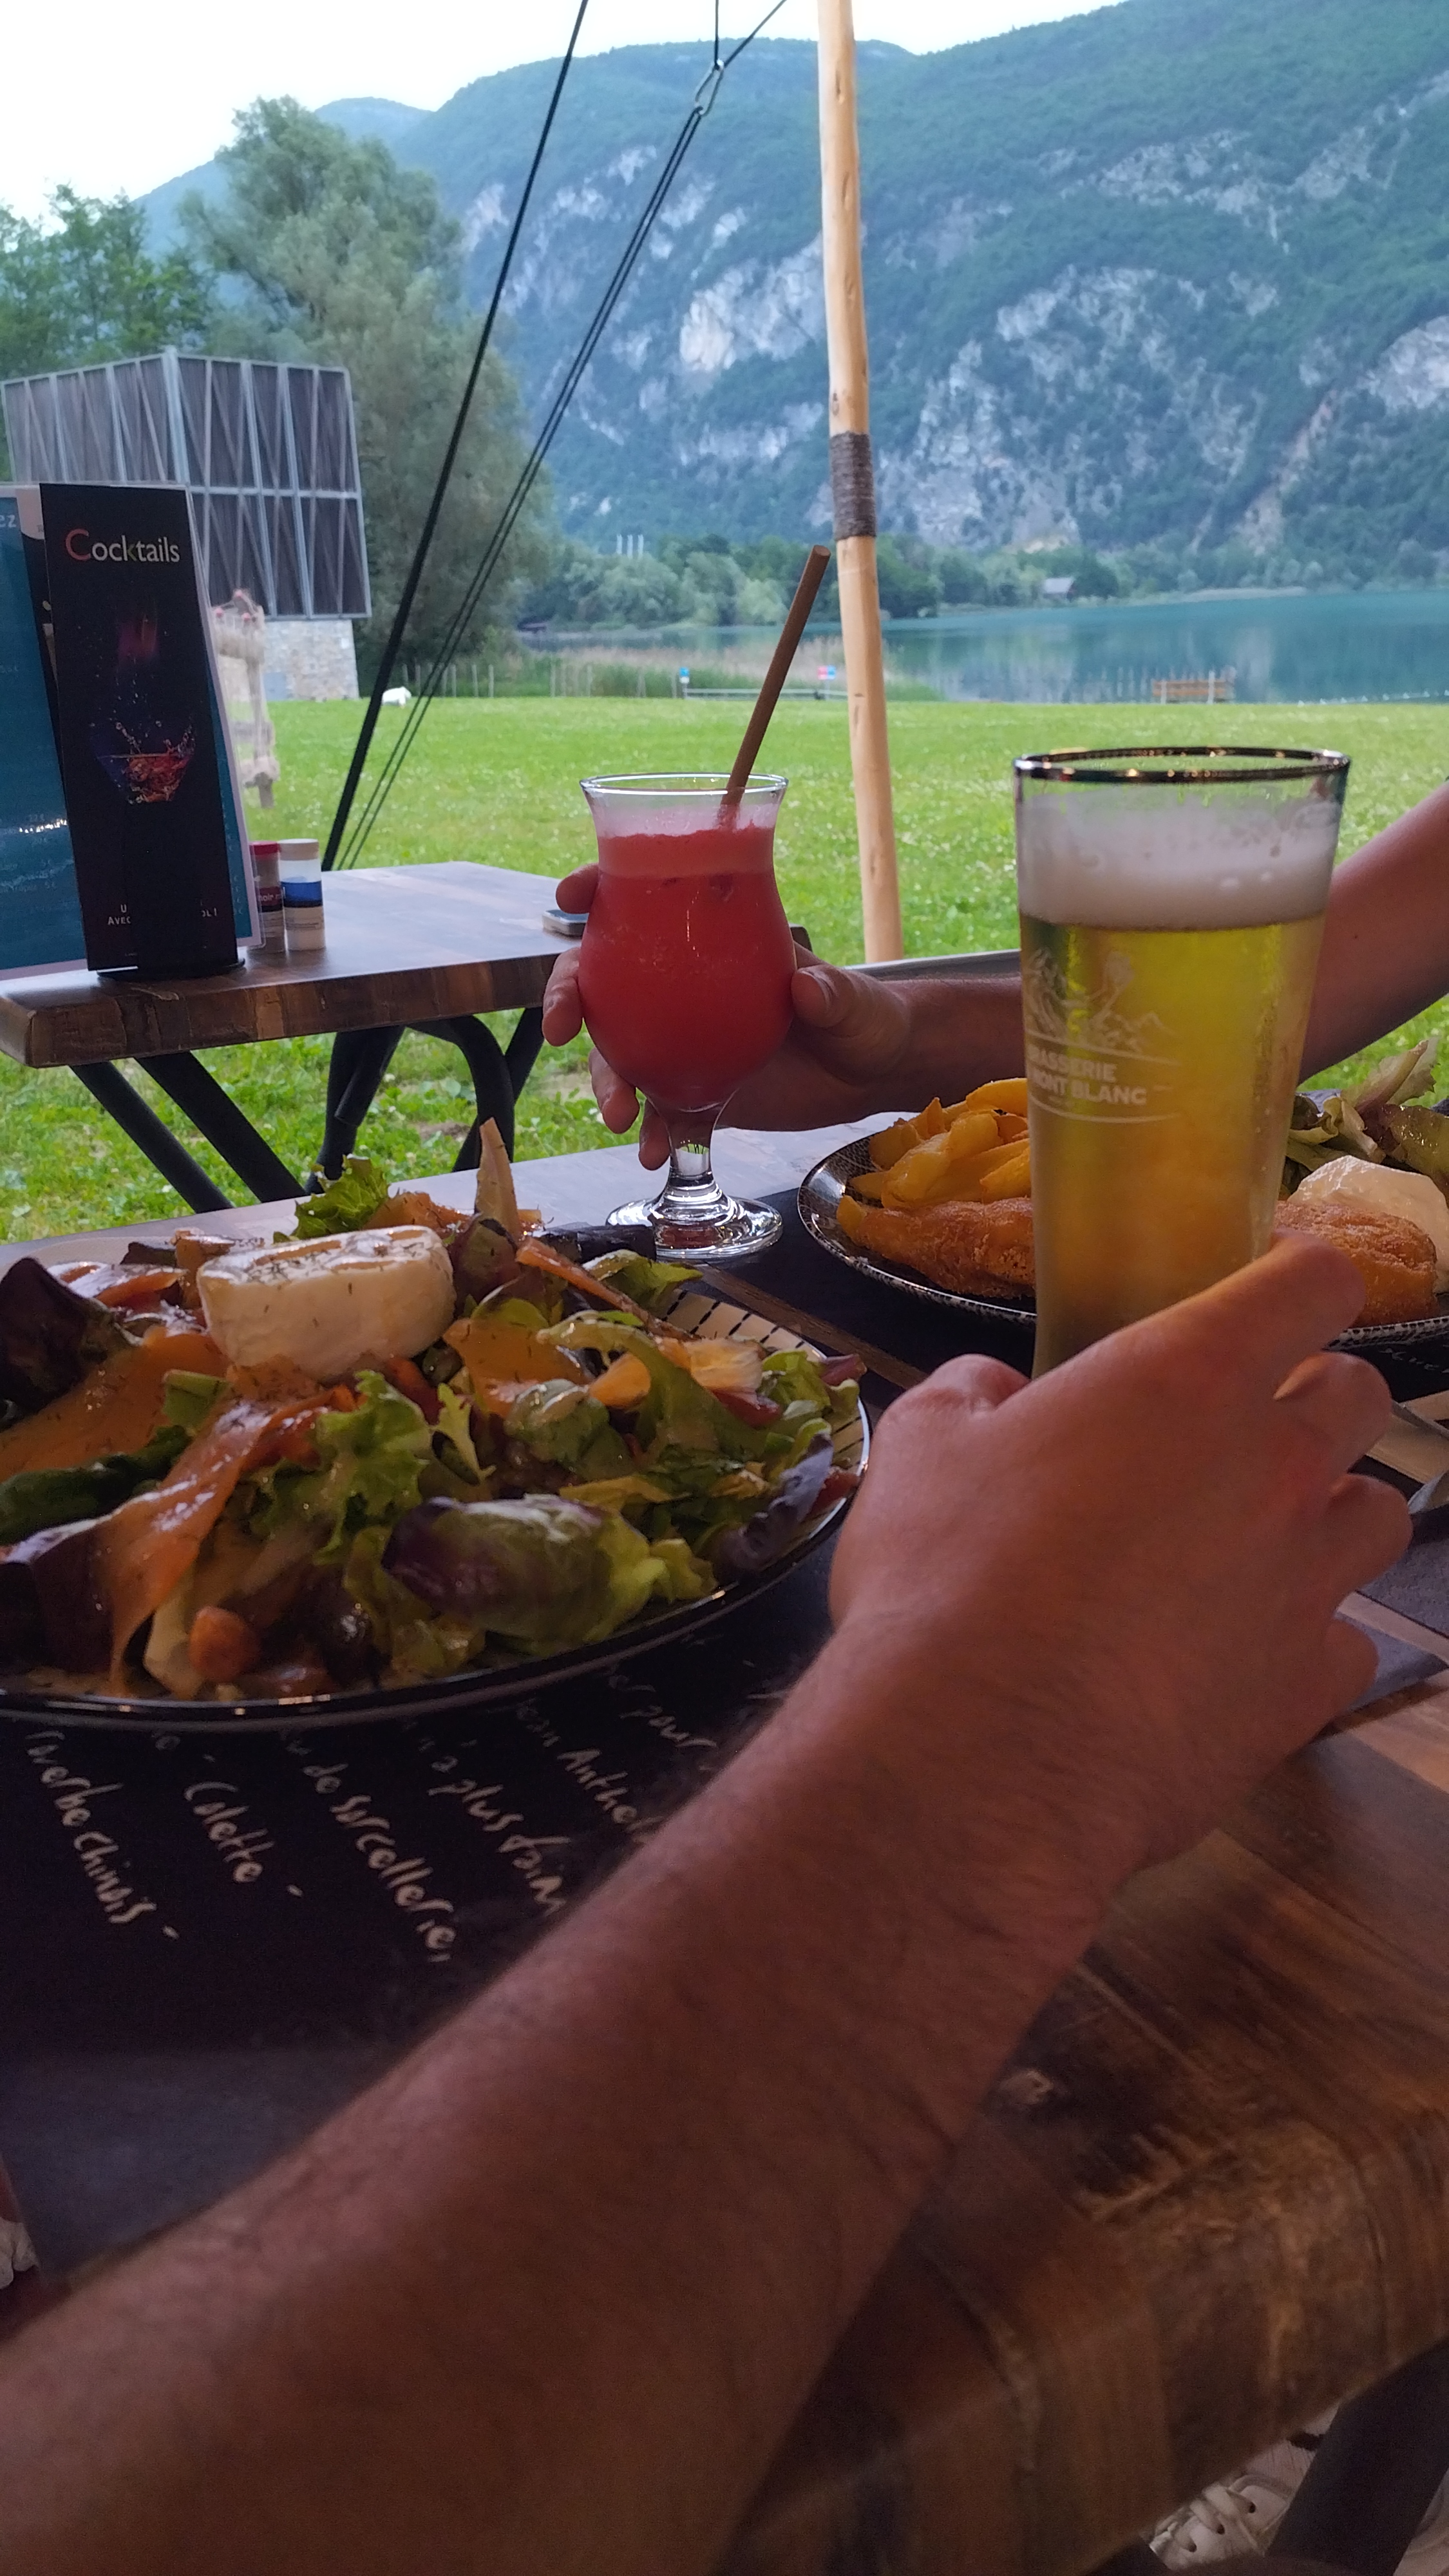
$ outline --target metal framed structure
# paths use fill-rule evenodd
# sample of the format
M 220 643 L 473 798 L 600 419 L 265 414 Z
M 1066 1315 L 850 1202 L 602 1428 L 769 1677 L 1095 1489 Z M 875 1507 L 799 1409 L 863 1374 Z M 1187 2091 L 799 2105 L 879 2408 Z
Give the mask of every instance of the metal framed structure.
M 167 351 L 6 382 L 0 390 L 13 469 L 17 480 L 184 484 L 192 494 L 210 601 L 221 606 L 240 588 L 273 618 L 366 618 L 371 610 L 362 500 L 350 382 L 346 369 L 301 363 L 218 358 Z

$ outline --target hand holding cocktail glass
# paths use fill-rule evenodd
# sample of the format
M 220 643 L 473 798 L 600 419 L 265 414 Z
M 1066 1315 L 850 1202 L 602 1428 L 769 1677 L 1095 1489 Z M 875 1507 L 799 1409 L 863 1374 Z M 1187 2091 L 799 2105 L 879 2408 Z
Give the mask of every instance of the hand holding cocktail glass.
M 588 780 L 583 786 L 599 837 L 599 877 L 579 955 L 578 993 L 590 1034 L 621 1077 L 650 1102 L 669 1134 L 670 1172 L 659 1198 L 616 1210 L 610 1222 L 652 1225 L 659 1248 L 737 1258 L 774 1240 L 781 1226 L 775 1211 L 730 1199 L 714 1180 L 709 1157 L 713 1128 L 731 1092 L 778 1049 L 790 1025 L 795 948 L 773 875 L 773 827 L 786 782 L 778 777 L 754 778 L 734 804 L 725 803 L 725 776 L 665 776 Z
M 787 781 L 750 772 L 828 561 L 827 549 L 813 548 L 730 775 L 660 774 L 587 780 L 583 787 L 598 838 L 598 877 L 577 964 L 578 997 L 591 1036 L 620 1077 L 647 1099 L 670 1138 L 670 1173 L 659 1197 L 614 1211 L 612 1223 L 650 1223 L 659 1249 L 734 1258 L 765 1247 L 781 1230 L 775 1211 L 729 1198 L 714 1180 L 710 1160 L 712 1130 L 732 1091 L 776 1053 L 790 1028 L 796 952 L 773 875 L 774 827 Z

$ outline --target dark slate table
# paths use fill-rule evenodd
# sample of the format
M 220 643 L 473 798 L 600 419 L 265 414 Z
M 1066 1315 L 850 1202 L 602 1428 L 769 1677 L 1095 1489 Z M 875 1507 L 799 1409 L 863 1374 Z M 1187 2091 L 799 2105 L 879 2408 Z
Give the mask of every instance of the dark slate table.
M 1185 2494 L 1449 2334 L 1449 1680 L 1449 1567 L 1440 1608 L 1431 1587 L 1352 1602 L 1403 1679 L 1361 1728 L 1312 1745 L 1192 1855 L 1135 1883 L 1025 2039 L 824 2375 L 731 2556 L 732 2576 L 824 2576 L 841 2568 L 955 2576 L 964 2562 L 1048 2576 L 1091 2568 Z M 764 1723 L 826 1631 L 826 1551 L 703 1634 L 565 1688 L 406 1726 L 314 1726 L 274 1737 L 145 1738 L 15 1723 L 0 1735 L 0 2148 L 47 2269 L 62 2273 L 203 2205 L 321 2118 L 498 1969 Z M 874 1359 L 866 1394 L 877 1411 L 917 1372 L 987 1337 L 901 1291 L 865 1285 L 805 1240 L 791 1217 L 781 1246 L 733 1275 L 741 1301 Z M 551 1221 L 597 1219 L 633 1178 L 627 1154 L 607 1153 L 522 1168 Z M 736 1183 L 778 1184 L 827 1139 L 732 1139 L 720 1157 Z M 999 1355 L 1026 1365 L 1025 1335 L 1005 1324 L 988 1336 Z M 1447 1362 L 1398 1380 L 1400 1394 L 1422 1394 Z M 1182 1425 L 1185 1516 L 1191 1513 L 1191 1426 Z

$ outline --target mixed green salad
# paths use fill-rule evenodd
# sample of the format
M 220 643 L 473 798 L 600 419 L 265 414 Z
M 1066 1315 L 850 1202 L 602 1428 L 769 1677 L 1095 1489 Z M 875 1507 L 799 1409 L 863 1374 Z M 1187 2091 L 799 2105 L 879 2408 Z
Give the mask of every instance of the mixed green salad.
M 1421 1173 L 1441 1183 L 1449 1182 L 1449 1116 L 1442 1107 L 1423 1106 L 1423 1096 L 1434 1088 L 1438 1040 L 1429 1037 L 1389 1056 L 1361 1083 L 1349 1089 L 1296 1095 L 1286 1153 L 1285 1186 L 1293 1190 L 1306 1172 L 1343 1155 Z
M 765 1565 L 855 1480 L 835 1465 L 835 1431 L 856 1418 L 859 1363 L 675 1329 L 669 1315 L 693 1274 L 626 1248 L 591 1254 L 588 1240 L 511 1235 L 504 1222 L 431 1209 L 453 1278 L 452 1314 L 422 1349 L 378 1352 L 326 1384 L 281 1353 L 261 1363 L 231 1361 L 206 1329 L 206 1263 L 182 1235 L 168 1264 L 149 1246 L 104 1273 L 64 1281 L 27 1258 L 0 1278 L 0 1390 L 11 1417 L 0 1433 L 0 1657 L 47 1685 L 233 1700 L 415 1682 L 602 1641 L 652 1607 L 697 1601 Z M 424 1200 L 388 1197 L 380 1173 L 353 1167 L 323 1207 L 298 1212 L 302 1244 L 418 1218 Z

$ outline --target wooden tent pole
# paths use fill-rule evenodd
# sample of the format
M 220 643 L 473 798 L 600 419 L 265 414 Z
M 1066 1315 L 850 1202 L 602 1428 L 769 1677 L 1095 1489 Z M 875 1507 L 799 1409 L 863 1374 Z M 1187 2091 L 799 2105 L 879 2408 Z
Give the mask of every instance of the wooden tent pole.
M 869 425 L 869 366 L 862 277 L 854 35 L 851 0 L 819 0 L 819 72 L 823 250 L 829 374 L 829 454 L 867 961 L 897 958 L 903 949 L 892 800 L 876 558 L 876 509 Z

